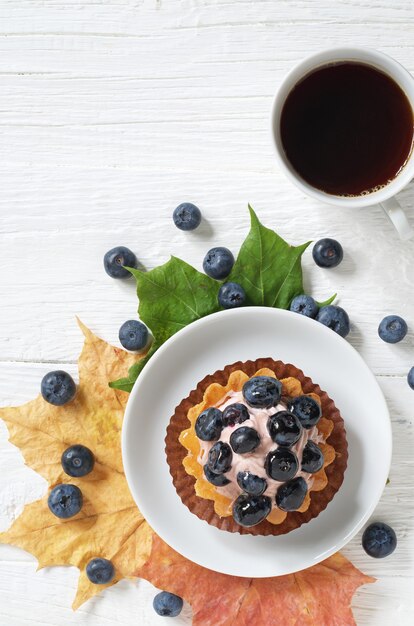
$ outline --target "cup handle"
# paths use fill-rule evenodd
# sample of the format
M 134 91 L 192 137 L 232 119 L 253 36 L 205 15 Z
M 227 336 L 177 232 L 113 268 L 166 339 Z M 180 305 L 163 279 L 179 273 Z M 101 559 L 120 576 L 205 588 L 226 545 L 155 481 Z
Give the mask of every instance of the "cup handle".
M 399 235 L 402 240 L 408 240 L 414 235 L 414 231 L 411 227 L 405 213 L 398 202 L 395 197 L 393 197 L 380 203 L 381 206 L 396 229 Z

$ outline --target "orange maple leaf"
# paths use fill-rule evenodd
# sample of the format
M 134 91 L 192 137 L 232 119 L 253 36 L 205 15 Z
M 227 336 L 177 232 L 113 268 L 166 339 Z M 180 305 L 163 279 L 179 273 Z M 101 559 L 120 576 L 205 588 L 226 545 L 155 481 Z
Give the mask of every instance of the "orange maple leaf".
M 353 594 L 360 585 L 376 581 L 355 568 L 342 554 L 337 553 L 319 564 L 295 574 L 271 578 L 253 579 L 230 576 L 214 572 L 190 562 L 173 550 L 158 537 L 154 536 L 151 555 L 148 561 L 136 571 L 136 575 L 147 580 L 157 587 L 181 596 L 191 604 L 193 611 L 193 626 L 351 626 L 355 624 L 350 605 Z
M 120 443 L 120 433 L 128 393 L 108 388 L 108 381 L 125 374 L 128 368 L 141 357 L 112 346 L 97 337 L 80 322 L 85 341 L 79 360 L 79 383 L 74 401 L 59 407 L 47 403 L 41 396 L 21 406 L 0 409 L 0 416 L 7 424 L 11 442 L 20 448 L 26 463 L 45 478 L 51 487 L 63 482 L 75 484 L 82 490 L 84 503 L 80 514 L 68 519 L 59 519 L 50 512 L 47 503 L 48 494 L 27 506 L 8 531 L 0 534 L 0 542 L 16 545 L 32 553 L 38 560 L 40 568 L 53 565 L 74 565 L 80 569 L 77 595 L 73 604 L 74 609 L 100 591 L 125 577 L 131 577 L 138 564 L 143 564 L 150 554 L 153 533 L 136 506 L 130 494 L 123 471 Z M 67 476 L 61 466 L 61 454 L 68 446 L 79 443 L 88 446 L 95 455 L 95 467 L 89 475 L 78 479 Z M 93 585 L 84 573 L 87 562 L 97 555 L 111 560 L 115 567 L 115 579 L 107 585 Z

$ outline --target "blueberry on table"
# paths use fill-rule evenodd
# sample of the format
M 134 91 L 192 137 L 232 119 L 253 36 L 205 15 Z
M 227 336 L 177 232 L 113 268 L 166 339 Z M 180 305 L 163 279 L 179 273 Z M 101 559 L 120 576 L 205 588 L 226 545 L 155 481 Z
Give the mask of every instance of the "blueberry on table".
M 195 425 L 195 430 L 197 437 L 203 441 L 218 441 L 222 432 L 223 424 L 223 413 L 217 408 L 211 407 L 201 412 L 197 418 Z
M 161 616 L 166 617 L 174 617 L 178 616 L 181 612 L 183 607 L 183 599 L 177 595 L 164 591 L 157 594 L 154 598 L 153 603 L 153 607 L 156 613 Z
M 346 337 L 350 331 L 350 324 L 348 315 L 344 309 L 335 305 L 329 305 L 320 308 L 316 318 L 319 322 L 333 330 L 342 337 Z
M 65 473 L 72 477 L 82 477 L 90 473 L 93 469 L 95 460 L 92 451 L 85 446 L 78 444 L 68 447 L 63 453 L 61 459 L 62 467 Z
M 74 397 L 76 393 L 76 385 L 73 379 L 67 372 L 60 370 L 48 372 L 41 381 L 41 394 L 46 401 L 51 404 L 57 406 L 61 406 L 71 401 Z
M 219 474 L 225 473 L 229 471 L 231 467 L 232 459 L 232 451 L 229 445 L 221 441 L 217 441 L 209 451 L 207 464 L 209 469 L 214 473 Z
M 256 475 L 248 471 L 240 471 L 237 475 L 237 482 L 240 488 L 246 493 L 253 496 L 259 496 L 263 494 L 267 488 L 267 481 L 263 478 Z
M 277 449 L 269 452 L 265 460 L 265 469 L 269 477 L 276 481 L 283 482 L 291 479 L 296 475 L 299 466 L 296 454 L 289 449 L 282 447 L 278 447 Z
M 201 213 L 198 207 L 191 203 L 186 202 L 181 204 L 177 206 L 173 213 L 173 219 L 175 226 L 179 229 L 183 231 L 191 231 L 197 228 L 201 221 Z
M 343 249 L 341 245 L 337 240 L 329 238 L 323 238 L 316 242 L 312 251 L 312 255 L 315 262 L 319 267 L 328 268 L 332 268 L 338 266 L 341 262 L 343 258 Z
M 203 469 L 206 480 L 215 486 L 221 487 L 226 485 L 230 483 L 230 480 L 227 479 L 224 474 L 216 474 L 210 470 L 210 469 L 207 464 L 205 464 Z
M 295 511 L 299 509 L 303 503 L 308 491 L 306 481 L 301 477 L 297 477 L 282 484 L 278 489 L 276 495 L 276 505 L 282 510 L 287 512 L 291 511 Z
M 97 558 L 90 559 L 86 567 L 86 574 L 90 582 L 100 585 L 101 584 L 106 584 L 112 581 L 115 574 L 115 570 L 113 565 L 111 561 L 104 558 Z
M 242 526 L 247 527 L 251 527 L 256 525 L 265 519 L 269 514 L 271 510 L 271 499 L 268 497 L 263 495 L 259 496 L 254 496 L 242 494 L 235 501 L 233 505 L 233 516 L 236 522 Z
M 208 251 L 203 261 L 203 268 L 206 274 L 212 278 L 219 280 L 226 278 L 229 275 L 234 264 L 234 257 L 230 250 L 224 247 L 214 247 Z
M 264 376 L 257 376 L 247 380 L 242 389 L 244 400 L 251 406 L 255 408 L 269 408 L 276 405 L 280 400 L 282 388 L 282 384 L 275 378 Z
M 404 319 L 397 315 L 387 315 L 380 323 L 378 329 L 378 334 L 381 339 L 386 342 L 394 344 L 400 342 L 406 336 L 408 328 L 406 323 Z
M 48 497 L 48 506 L 51 512 L 58 518 L 65 519 L 73 517 L 81 510 L 83 502 L 82 492 L 77 486 L 70 484 L 59 484 L 53 488 Z
M 288 406 L 288 410 L 297 417 L 302 427 L 309 429 L 317 424 L 322 414 L 320 404 L 310 396 L 302 395 L 290 400 Z
M 223 284 L 220 288 L 218 295 L 218 301 L 220 306 L 226 309 L 236 308 L 241 306 L 245 303 L 246 297 L 245 291 L 242 286 L 237 283 L 233 282 L 228 282 Z
M 376 522 L 369 525 L 365 530 L 362 537 L 362 545 L 366 553 L 370 556 L 376 558 L 383 558 L 390 555 L 395 550 L 397 543 L 397 538 L 394 530 L 387 524 L 380 522 Z
M 139 352 L 146 347 L 148 340 L 148 329 L 143 323 L 137 320 L 128 320 L 122 324 L 119 330 L 119 339 L 121 344 L 126 350 Z
M 322 451 L 317 444 L 310 440 L 309 440 L 305 446 L 303 450 L 302 456 L 301 467 L 302 471 L 309 473 L 315 473 L 319 471 L 323 466 L 324 462 L 324 457 Z
M 247 407 L 243 404 L 239 403 L 233 403 L 225 408 L 223 412 L 223 427 L 231 426 L 235 426 L 236 424 L 240 424 L 249 419 L 250 417 Z
M 317 314 L 319 309 L 318 305 L 314 299 L 310 296 L 303 294 L 295 297 L 292 301 L 290 305 L 290 311 L 295 312 L 300 314 L 311 318 L 315 318 Z
M 293 413 L 283 410 L 269 416 L 267 423 L 267 428 L 272 440 L 280 446 L 289 447 L 295 444 L 299 439 L 302 432 L 302 428 L 298 418 Z
M 255 450 L 260 444 L 260 437 L 257 431 L 253 428 L 247 426 L 243 426 L 238 428 L 231 434 L 230 439 L 230 444 L 234 452 L 238 454 L 243 454 L 251 452 Z
M 414 365 L 409 371 L 407 377 L 407 381 L 410 387 L 414 390 Z
M 134 253 L 128 248 L 124 246 L 118 246 L 105 253 L 104 257 L 104 268 L 106 272 L 110 277 L 118 279 L 127 278 L 131 276 L 130 272 L 125 268 L 128 267 L 137 268 L 137 259 Z

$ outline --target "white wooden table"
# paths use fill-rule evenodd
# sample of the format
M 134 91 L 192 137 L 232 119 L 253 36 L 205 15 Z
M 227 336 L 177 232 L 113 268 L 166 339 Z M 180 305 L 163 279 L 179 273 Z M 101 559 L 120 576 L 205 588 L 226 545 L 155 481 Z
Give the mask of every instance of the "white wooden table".
M 359 350 L 377 376 L 391 409 L 394 438 L 394 457 L 390 480 L 374 517 L 393 524 L 400 544 L 393 556 L 378 562 L 363 553 L 360 533 L 343 551 L 359 567 L 379 580 L 357 593 L 352 606 L 359 626 L 409 625 L 414 612 L 414 471 L 413 448 L 414 393 L 406 383 L 406 373 L 414 363 L 414 242 L 400 243 L 378 206 L 361 212 L 326 208 L 295 190 L 276 167 L 269 134 L 269 110 L 273 94 L 286 71 L 302 57 L 320 48 L 341 44 L 371 45 L 389 53 L 414 72 L 414 10 L 411 0 L 366 2 L 353 0 L 278 1 L 218 0 L 0 0 L 0 131 L 1 135 L 0 250 L 0 404 L 19 404 L 37 394 L 42 375 L 57 365 L 74 374 L 82 339 L 73 318 L 77 314 L 101 336 L 116 343 L 119 325 L 137 311 L 133 283 L 111 281 L 102 270 L 102 255 L 118 243 L 131 247 L 148 268 L 165 261 L 172 252 L 199 267 L 206 249 L 220 243 L 236 251 L 248 228 L 246 204 L 250 201 L 263 221 L 293 243 L 324 236 L 338 237 L 345 250 L 345 259 L 337 270 L 323 271 L 314 265 L 308 250 L 304 259 L 307 289 L 321 299 L 336 290 L 354 325 L 349 341 Z M 36 573 L 35 559 L 18 549 L 0 545 L 0 626 L 153 625 L 164 623 L 152 610 L 153 587 L 144 582 L 123 582 L 73 613 L 70 607 L 78 573 L 74 568 L 54 568 Z M 46 482 L 24 466 L 20 452 L 7 442 L 6 428 L 0 423 L 0 528 L 4 530 L 27 502 L 43 495 Z M 184 199 L 198 204 L 208 222 L 196 233 L 184 234 L 172 226 L 171 211 Z M 406 318 L 412 330 L 401 345 L 389 346 L 377 338 L 377 323 L 387 313 L 398 313 Z M 399 194 L 413 224 L 414 186 Z M 176 624 L 190 624 L 191 612 L 187 606 Z

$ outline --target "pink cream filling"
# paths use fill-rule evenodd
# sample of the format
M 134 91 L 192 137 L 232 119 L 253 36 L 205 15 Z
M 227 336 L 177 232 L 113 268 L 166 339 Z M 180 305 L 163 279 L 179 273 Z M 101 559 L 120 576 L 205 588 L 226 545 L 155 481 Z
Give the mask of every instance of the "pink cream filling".
M 220 440 L 228 444 L 230 437 L 235 429 L 241 426 L 248 426 L 254 428 L 259 434 L 261 442 L 253 452 L 241 455 L 233 452 L 233 456 L 231 469 L 225 475 L 230 483 L 222 487 L 215 487 L 216 491 L 234 501 L 242 492 L 237 482 L 237 473 L 247 471 L 266 479 L 268 487 L 264 493 L 272 499 L 272 508 L 276 508 L 275 497 L 278 487 L 283 483 L 273 480 L 268 476 L 264 467 L 265 458 L 270 451 L 278 448 L 278 444 L 274 443 L 270 437 L 267 428 L 268 417 L 279 411 L 286 410 L 286 406 L 282 401 L 275 407 L 268 409 L 258 409 L 250 407 L 244 400 L 241 392 L 230 392 L 219 402 L 215 406 L 223 410 L 229 405 L 237 402 L 246 405 L 251 418 L 241 424 L 225 427 L 222 432 Z M 303 429 L 299 441 L 290 448 L 297 455 L 300 465 L 303 450 L 306 444 L 310 440 L 317 444 L 324 441 L 323 437 L 315 426 L 309 430 Z M 199 440 L 200 450 L 198 461 L 203 467 L 206 463 L 209 451 L 216 442 L 207 442 Z M 299 470 L 295 477 L 301 476 L 305 479 L 309 490 L 313 483 L 313 475 Z

